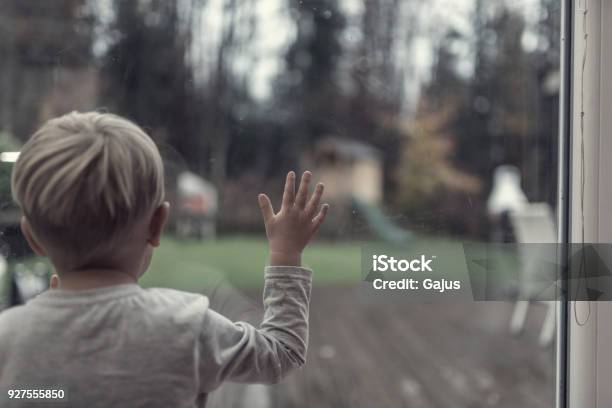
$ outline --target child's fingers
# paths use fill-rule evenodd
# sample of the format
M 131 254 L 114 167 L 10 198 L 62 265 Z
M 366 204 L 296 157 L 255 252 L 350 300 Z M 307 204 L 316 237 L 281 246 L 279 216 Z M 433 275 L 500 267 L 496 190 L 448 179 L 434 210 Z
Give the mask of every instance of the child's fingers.
M 294 202 L 295 190 L 295 173 L 291 170 L 287 175 L 284 190 L 283 196 L 282 203 L 283 208 L 288 208 L 292 206 Z
M 296 206 L 301 209 L 305 207 L 307 199 L 308 193 L 308 188 L 311 177 L 311 172 L 305 171 L 302 176 L 298 191 L 295 202 Z
M 324 185 L 322 183 L 318 183 L 305 209 L 306 213 L 309 215 L 313 215 L 316 211 L 319 206 L 320 200 L 323 194 L 324 189 Z
M 319 212 L 313 219 L 314 228 L 314 232 L 316 232 L 325 219 L 329 209 L 329 205 L 324 203 Z
M 263 218 L 265 223 L 268 223 L 274 216 L 273 208 L 270 199 L 264 194 L 259 194 L 258 199 L 259 205 L 262 212 Z
M 59 278 L 57 274 L 53 274 L 50 279 L 50 283 L 49 285 L 50 289 L 57 289 L 59 286 Z

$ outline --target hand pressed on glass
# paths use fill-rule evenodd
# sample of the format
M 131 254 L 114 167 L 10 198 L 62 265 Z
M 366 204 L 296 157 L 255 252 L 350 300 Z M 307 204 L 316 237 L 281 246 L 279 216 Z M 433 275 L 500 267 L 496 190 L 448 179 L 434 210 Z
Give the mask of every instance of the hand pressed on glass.
M 287 174 L 281 208 L 275 215 L 270 199 L 266 195 L 261 193 L 258 197 L 259 204 L 262 212 L 269 244 L 270 257 L 269 261 L 271 266 L 299 266 L 301 261 L 301 253 L 317 231 L 324 220 L 329 208 L 329 204 L 324 204 L 318 209 L 324 188 L 323 183 L 318 183 L 312 195 L 308 199 L 308 188 L 312 175 L 309 171 L 304 172 L 297 193 L 295 191 L 295 173 L 292 171 Z

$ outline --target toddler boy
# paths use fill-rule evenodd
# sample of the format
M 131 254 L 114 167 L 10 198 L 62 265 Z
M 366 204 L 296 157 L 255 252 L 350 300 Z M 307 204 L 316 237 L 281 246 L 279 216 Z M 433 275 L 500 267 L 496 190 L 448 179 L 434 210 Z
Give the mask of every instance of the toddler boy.
M 74 112 L 47 122 L 24 146 L 14 168 L 12 182 L 13 194 L 23 213 L 21 228 L 32 249 L 39 255 L 48 257 L 57 272 L 50 289 L 25 305 L 9 309 L 0 315 L 0 406 L 32 406 L 33 399 L 9 398 L 11 390 L 61 389 L 70 407 L 197 407 L 205 405 L 206 395 L 224 381 L 276 383 L 291 370 L 305 364 L 308 334 L 308 311 L 312 271 L 300 267 L 301 253 L 324 220 L 329 206 L 319 206 L 324 186 L 319 183 L 308 197 L 309 172 L 304 173 L 296 193 L 294 172 L 287 174 L 281 209 L 275 214 L 268 196 L 262 194 L 258 197 L 269 243 L 269 266 L 265 268 L 264 317 L 259 329 L 242 322 L 232 322 L 209 308 L 207 298 L 201 295 L 166 289 L 143 289 L 136 283 L 148 268 L 154 249 L 159 244 L 170 206 L 164 200 L 164 181 L 162 161 L 155 143 L 135 123 L 111 114 Z

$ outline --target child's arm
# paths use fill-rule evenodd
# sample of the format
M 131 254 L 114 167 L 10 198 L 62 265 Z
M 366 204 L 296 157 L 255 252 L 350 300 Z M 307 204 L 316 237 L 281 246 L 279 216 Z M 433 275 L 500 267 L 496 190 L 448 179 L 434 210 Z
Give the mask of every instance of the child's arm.
M 259 202 L 264 218 L 269 245 L 270 266 L 266 267 L 264 295 L 264 319 L 259 329 L 242 322 L 234 323 L 212 310 L 206 311 L 201 339 L 199 372 L 202 391 L 210 391 L 226 380 L 241 382 L 276 383 L 292 369 L 305 363 L 308 338 L 308 311 L 311 283 L 311 271 L 300 267 L 302 251 L 316 232 L 325 218 L 328 208 L 327 204 L 318 209 L 323 190 L 323 184 L 317 185 L 312 196 L 308 200 L 308 186 L 311 176 L 309 172 L 304 173 L 297 194 L 295 192 L 295 174 L 291 171 L 287 176 L 281 210 L 274 214 L 269 198 L 261 193 Z

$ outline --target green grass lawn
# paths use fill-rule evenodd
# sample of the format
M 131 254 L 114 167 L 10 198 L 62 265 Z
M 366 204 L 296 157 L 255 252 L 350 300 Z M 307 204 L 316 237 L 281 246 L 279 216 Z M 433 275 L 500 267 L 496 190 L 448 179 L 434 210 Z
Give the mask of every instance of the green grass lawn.
M 216 240 L 179 240 L 167 235 L 162 241 L 162 245 L 156 251 L 150 269 L 141 280 L 143 286 L 167 287 L 191 291 L 199 291 L 204 287 L 211 287 L 209 283 L 223 279 L 240 289 L 259 288 L 263 285 L 263 269 L 267 260 L 267 243 L 265 239 L 252 236 L 243 236 L 223 237 Z M 317 241 L 308 246 L 303 257 L 303 264 L 314 270 L 314 285 L 356 285 L 362 280 L 361 263 L 361 250 L 365 242 L 355 240 L 334 242 Z M 409 245 L 421 247 L 425 253 L 437 255 L 448 263 L 463 262 L 463 251 L 459 240 L 441 237 L 418 237 Z M 382 248 L 388 248 L 387 244 L 380 244 Z
M 180 239 L 170 236 L 165 236 L 160 247 L 156 250 L 149 270 L 141 279 L 141 284 L 146 287 L 165 287 L 194 292 L 204 292 L 208 289 L 216 287 L 221 280 L 239 289 L 257 289 L 263 287 L 263 270 L 267 260 L 267 243 L 264 237 L 237 235 L 204 241 Z M 303 255 L 303 264 L 314 270 L 314 285 L 320 286 L 343 285 L 356 285 L 362 281 L 361 260 L 361 249 L 366 242 L 356 240 L 332 242 L 320 240 L 310 244 Z M 455 261 L 459 268 L 464 260 L 461 240 L 442 237 L 424 237 L 420 236 L 409 243 L 411 248 L 420 248 L 425 254 L 437 254 L 438 258 L 451 265 L 448 269 L 453 270 Z M 27 260 L 20 261 L 31 267 L 35 262 L 39 262 L 40 258 L 33 257 Z M 381 247 L 383 252 L 389 248 L 388 244 L 371 242 L 366 243 Z M 515 269 L 517 265 L 510 265 L 507 270 Z
M 217 279 L 221 276 L 235 286 L 241 288 L 257 288 L 263 285 L 263 269 L 267 260 L 267 241 L 263 238 L 244 236 L 227 237 L 208 241 L 180 240 L 167 236 L 162 240 L 162 244 L 156 251 L 150 268 L 140 281 L 145 286 L 169 287 L 184 290 L 196 291 L 212 279 Z M 310 245 L 303 256 L 303 264 L 315 271 L 315 284 L 327 285 L 345 283 L 357 283 L 360 279 L 361 243 L 356 241 L 334 243 L 316 242 Z

